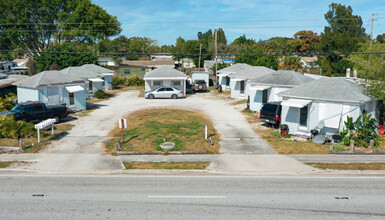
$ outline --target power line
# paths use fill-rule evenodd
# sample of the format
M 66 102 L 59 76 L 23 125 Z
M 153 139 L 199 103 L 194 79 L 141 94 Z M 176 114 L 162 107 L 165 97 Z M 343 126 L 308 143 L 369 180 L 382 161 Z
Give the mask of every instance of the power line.
M 314 56 L 337 55 L 385 55 L 385 51 L 373 52 L 325 52 L 303 53 L 281 53 L 283 52 L 275 53 L 260 54 L 258 53 L 251 53 L 229 52 L 225 52 L 221 51 L 223 52 L 218 52 L 218 56 Z M 77 54 L 100 55 L 140 55 L 144 56 L 149 55 L 162 55 L 166 54 L 169 55 L 169 53 L 146 53 L 148 52 L 142 53 L 128 53 L 126 52 L 122 53 L 102 52 L 104 53 L 96 52 L 76 52 L 54 51 L 29 51 L 25 50 L 21 51 L 17 50 L 0 50 L 0 53 L 48 53 L 55 54 L 53 53 L 62 54 Z M 175 54 L 175 56 L 186 56 L 184 57 L 191 56 L 199 56 L 199 54 L 189 53 L 181 53 L 179 54 Z M 214 56 L 210 53 L 204 53 L 206 54 L 201 54 L 201 56 Z
M 359 18 L 335 18 L 331 19 L 317 18 L 312 18 L 290 19 L 276 19 L 270 20 L 266 19 L 252 20 L 220 20 L 214 21 L 210 20 L 200 21 L 152 21 L 136 22 L 132 22 L 126 23 L 127 25 L 136 24 L 173 24 L 196 23 L 247 23 L 270 22 L 289 22 L 308 21 L 327 20 L 325 21 L 342 20 L 356 20 L 360 19 L 363 20 L 368 19 L 370 20 L 372 18 L 363 18 L 357 17 Z M 59 23 L 41 23 L 27 22 L 25 23 L 0 23 L 0 26 L 25 25 L 121 25 L 121 23 L 119 22 L 110 23 L 106 22 L 100 22 L 78 23 L 71 23 L 67 22 Z M 378 17 L 380 18 L 375 18 L 378 19 L 384 19 L 385 17 Z

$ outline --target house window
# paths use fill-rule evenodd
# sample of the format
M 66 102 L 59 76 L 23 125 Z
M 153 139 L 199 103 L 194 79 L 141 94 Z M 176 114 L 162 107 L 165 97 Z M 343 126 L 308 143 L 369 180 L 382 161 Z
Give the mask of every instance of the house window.
M 124 74 L 130 75 L 131 74 L 131 70 L 129 69 L 124 69 Z
M 244 81 L 240 81 L 240 94 L 244 94 L 245 84 L 245 82 Z
M 300 119 L 299 123 L 301 127 L 302 126 L 307 127 L 308 111 L 308 106 L 306 106 L 300 109 Z
M 181 85 L 181 81 L 173 81 L 172 85 L 175 86 L 180 86 Z
M 262 93 L 262 104 L 263 104 L 267 103 L 268 99 L 268 90 L 263 90 Z
M 75 97 L 74 93 L 69 93 L 69 105 L 75 105 Z
M 90 81 L 88 85 L 89 87 L 89 91 L 93 91 L 93 83 Z
M 162 81 L 153 81 L 153 86 L 162 86 Z
M 230 77 L 227 76 L 225 77 L 226 81 L 226 86 L 229 86 L 230 84 Z
M 142 72 L 146 72 L 144 71 L 147 69 L 143 68 L 141 70 Z

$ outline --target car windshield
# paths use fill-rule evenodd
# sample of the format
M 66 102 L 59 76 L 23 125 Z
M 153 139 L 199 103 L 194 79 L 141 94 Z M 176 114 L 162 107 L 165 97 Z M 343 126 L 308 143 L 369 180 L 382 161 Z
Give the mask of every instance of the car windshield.
M 22 105 L 18 105 L 16 106 L 10 110 L 12 111 L 10 112 L 19 112 L 23 110 L 24 106 Z
M 265 112 L 271 112 L 275 113 L 277 111 L 278 105 L 270 104 L 265 104 L 262 108 L 261 110 Z

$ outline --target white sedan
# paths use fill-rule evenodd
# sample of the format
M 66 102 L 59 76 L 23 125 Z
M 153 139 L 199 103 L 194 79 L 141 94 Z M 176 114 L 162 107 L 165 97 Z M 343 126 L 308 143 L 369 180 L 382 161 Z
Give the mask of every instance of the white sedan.
M 173 87 L 162 87 L 152 91 L 148 91 L 144 93 L 144 97 L 149 99 L 160 98 L 170 98 L 175 99 L 183 97 L 183 92 Z

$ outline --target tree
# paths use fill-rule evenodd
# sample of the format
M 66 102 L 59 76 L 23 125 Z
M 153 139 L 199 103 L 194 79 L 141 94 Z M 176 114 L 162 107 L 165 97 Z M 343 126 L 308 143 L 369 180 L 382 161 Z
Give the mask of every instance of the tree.
M 316 52 L 316 50 L 321 38 L 318 34 L 312 31 L 301 30 L 294 34 L 294 39 L 289 41 L 293 49 L 293 52 L 302 53 L 307 53 Z
M 367 35 L 365 33 L 365 28 L 362 27 L 362 21 L 361 16 L 353 15 L 353 9 L 349 6 L 347 7 L 340 4 L 332 3 L 329 7 L 329 11 L 325 14 L 325 18 L 330 26 L 326 26 L 321 36 L 319 47 L 320 52 L 332 53 L 341 52 L 349 53 L 357 51 L 359 48 L 359 43 L 363 42 L 367 39 Z M 320 65 L 325 75 L 340 75 L 344 73 L 346 68 L 352 67 L 352 63 L 348 62 L 345 56 L 330 54 L 332 55 L 325 55 L 320 58 Z
M 94 42 L 107 37 L 116 35 L 121 32 L 120 24 L 116 17 L 110 15 L 102 8 L 94 4 L 89 0 L 2 0 L 0 3 L 0 29 L 2 33 L 2 37 L 10 41 L 12 49 L 21 48 L 26 51 L 30 55 L 34 55 L 36 50 L 38 55 L 46 49 L 56 44 L 63 44 L 71 42 L 76 42 L 80 44 L 84 42 Z
M 35 54 L 34 59 L 37 64 L 36 69 L 38 73 L 45 70 L 50 70 L 52 65 L 56 63 L 55 68 L 59 69 L 63 69 L 72 66 L 80 66 L 84 64 L 97 64 L 97 59 L 96 55 L 92 55 L 81 52 L 89 52 L 89 49 L 74 48 L 72 44 L 63 44 L 65 45 L 60 45 L 50 48 L 43 52 L 40 56 L 36 55 Z
M 288 70 L 292 70 L 296 71 L 303 68 L 300 62 L 300 57 L 296 56 L 288 56 L 283 59 L 283 64 L 282 69 Z
M 241 51 L 241 55 L 237 56 L 236 58 L 236 62 L 239 63 L 245 63 L 254 66 L 263 66 L 277 70 L 278 66 L 278 57 L 276 56 L 270 56 L 265 52 L 260 49 L 258 50 L 247 50 Z
M 379 43 L 385 43 L 385 33 L 380 35 L 379 34 L 376 38 L 376 41 Z

